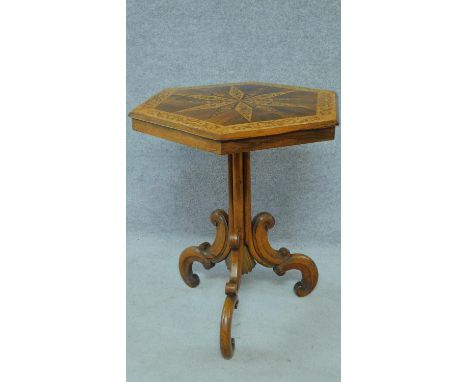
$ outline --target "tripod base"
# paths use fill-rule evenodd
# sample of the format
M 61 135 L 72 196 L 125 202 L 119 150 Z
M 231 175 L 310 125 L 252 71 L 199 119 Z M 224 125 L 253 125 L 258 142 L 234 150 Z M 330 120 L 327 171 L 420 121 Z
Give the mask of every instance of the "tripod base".
M 229 215 L 223 210 L 216 210 L 212 213 L 210 218 L 216 229 L 216 235 L 212 244 L 206 243 L 186 248 L 179 257 L 179 271 L 185 283 L 192 288 L 198 286 L 200 279 L 192 270 L 192 266 L 195 261 L 201 262 L 205 269 L 211 269 L 217 262 L 225 261 L 229 271 L 229 278 L 225 288 L 226 297 L 221 316 L 220 333 L 220 346 L 223 357 L 229 360 L 234 354 L 235 342 L 231 335 L 231 328 L 234 310 L 238 305 L 238 293 L 242 274 L 250 272 L 257 263 L 272 268 L 277 275 L 282 276 L 289 270 L 294 269 L 301 271 L 302 279 L 295 284 L 294 289 L 297 296 L 303 297 L 312 292 L 318 282 L 318 272 L 315 263 L 308 257 L 302 254 L 292 254 L 285 248 L 273 249 L 269 243 L 268 236 L 268 230 L 274 227 L 275 221 L 272 215 L 266 212 L 259 213 L 251 220 L 250 165 L 250 157 L 249 152 L 229 155 Z

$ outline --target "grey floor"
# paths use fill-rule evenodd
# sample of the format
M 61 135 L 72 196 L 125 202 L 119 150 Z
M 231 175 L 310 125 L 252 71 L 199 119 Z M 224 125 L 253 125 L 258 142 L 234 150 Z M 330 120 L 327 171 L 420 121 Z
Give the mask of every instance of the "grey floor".
M 257 265 L 252 272 L 244 276 L 239 296 L 239 307 L 235 312 L 233 327 L 233 336 L 236 340 L 236 351 L 232 360 L 226 362 L 219 353 L 219 323 L 221 310 L 224 300 L 224 286 L 228 276 L 223 262 L 207 272 L 199 263 L 194 266 L 194 271 L 200 275 L 201 283 L 197 288 L 191 289 L 184 284 L 178 273 L 178 255 L 185 247 L 213 239 L 186 235 L 182 237 L 180 232 L 171 235 L 141 234 L 128 232 L 127 244 L 127 382 L 166 381 L 329 381 L 340 381 L 340 277 L 339 246 L 319 247 L 311 243 L 271 242 L 274 247 L 287 246 L 291 251 L 305 253 L 314 259 L 319 269 L 320 276 L 318 286 L 312 294 L 304 298 L 296 297 L 292 289 L 294 284 L 300 277 L 300 273 L 294 270 L 281 277 L 276 276 L 271 270 Z

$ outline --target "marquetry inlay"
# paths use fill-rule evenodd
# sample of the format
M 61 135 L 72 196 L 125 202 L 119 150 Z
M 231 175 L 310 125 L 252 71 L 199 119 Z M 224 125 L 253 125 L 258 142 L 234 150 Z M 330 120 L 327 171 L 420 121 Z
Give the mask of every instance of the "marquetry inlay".
M 197 87 L 173 88 L 166 89 L 157 94 L 131 112 L 132 118 L 182 130 L 194 134 L 211 138 L 224 139 L 236 137 L 246 137 L 266 134 L 266 132 L 256 134 L 261 130 L 269 130 L 273 134 L 277 128 L 279 133 L 295 130 L 317 128 L 336 125 L 335 93 L 331 91 L 273 84 L 251 82 L 247 83 L 226 84 Z

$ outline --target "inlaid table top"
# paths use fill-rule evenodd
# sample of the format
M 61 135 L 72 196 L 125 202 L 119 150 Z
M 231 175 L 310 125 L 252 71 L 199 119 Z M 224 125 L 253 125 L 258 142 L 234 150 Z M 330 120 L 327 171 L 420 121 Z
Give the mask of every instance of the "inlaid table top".
M 130 114 L 135 130 L 204 150 L 220 154 L 226 154 L 328 140 L 334 139 L 334 131 L 337 124 L 336 105 L 336 95 L 332 91 L 266 83 L 246 82 L 239 83 L 192 87 L 170 88 L 161 91 L 133 110 Z

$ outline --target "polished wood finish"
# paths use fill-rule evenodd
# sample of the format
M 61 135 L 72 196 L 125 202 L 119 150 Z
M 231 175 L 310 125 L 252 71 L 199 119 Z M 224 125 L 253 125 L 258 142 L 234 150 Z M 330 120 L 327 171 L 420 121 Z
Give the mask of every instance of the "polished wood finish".
M 250 82 L 246 83 L 227 84 L 198 87 L 175 88 L 165 89 L 134 109 L 130 114 L 133 128 L 138 131 L 203 150 L 223 155 L 299 144 L 316 142 L 334 139 L 334 130 L 337 124 L 335 92 L 325 90 L 264 83 Z
M 181 254 L 179 260 L 179 271 L 184 282 L 192 289 L 200 284 L 200 277 L 193 273 L 193 262 L 200 262 L 206 270 L 225 260 L 230 275 L 224 289 L 226 296 L 221 315 L 220 330 L 220 349 L 224 358 L 229 359 L 234 355 L 235 342 L 231 335 L 234 312 L 239 302 L 239 291 L 242 275 L 252 271 L 257 264 L 271 268 L 279 276 L 292 269 L 300 270 L 302 277 L 294 286 L 294 291 L 299 298 L 306 296 L 313 291 L 319 278 L 316 264 L 308 257 L 302 254 L 291 254 L 287 248 L 273 249 L 269 243 L 268 232 L 276 225 L 273 216 L 266 212 L 259 213 L 252 219 L 251 194 L 250 151 L 268 149 L 330 140 L 334 139 L 337 124 L 336 95 L 332 91 L 266 83 L 248 82 L 241 83 L 165 89 L 134 109 L 130 114 L 133 129 L 140 132 L 198 149 L 221 155 L 228 155 L 228 186 L 229 204 L 228 213 L 219 209 L 212 213 L 210 219 L 216 230 L 215 238 L 212 244 L 205 242 L 199 245 L 186 248 Z
M 238 304 L 238 292 L 240 287 L 242 275 L 252 270 L 256 263 L 272 268 L 278 276 L 284 275 L 288 270 L 295 269 L 301 271 L 302 279 L 294 285 L 294 290 L 297 296 L 303 297 L 312 292 L 318 282 L 318 272 L 315 263 L 308 257 L 302 254 L 291 254 L 287 248 L 273 249 L 269 243 L 268 236 L 268 231 L 274 227 L 275 223 L 273 216 L 266 212 L 258 213 L 252 221 L 251 212 L 250 153 L 246 152 L 239 154 L 228 155 L 228 175 L 229 215 L 221 210 L 214 211 L 211 216 L 211 221 L 216 227 L 216 233 L 213 244 L 205 243 L 195 247 L 189 247 L 182 252 L 179 261 L 179 269 L 183 280 L 189 287 L 197 287 L 200 281 L 199 276 L 192 273 L 192 264 L 197 261 L 203 265 L 205 269 L 209 269 L 222 260 L 226 260 L 229 270 L 229 278 L 225 288 L 226 297 L 221 316 L 220 333 L 220 349 L 224 358 L 229 359 L 233 356 L 236 341 L 230 336 L 234 310 Z
M 182 131 L 137 120 L 133 120 L 133 129 L 144 133 L 205 151 L 221 155 L 268 149 L 308 143 L 310 143 L 333 140 L 335 136 L 335 127 L 310 130 L 298 131 L 270 136 L 235 140 L 222 141 L 218 141 L 201 137 Z
M 229 228 L 228 223 L 228 216 L 224 211 L 218 209 L 213 212 L 210 217 L 211 222 L 216 228 L 216 235 L 213 244 L 205 242 L 197 246 L 189 247 L 183 251 L 179 259 L 179 270 L 185 283 L 192 288 L 198 286 L 200 281 L 198 275 L 193 274 L 192 267 L 193 262 L 198 261 L 207 269 L 211 268 L 218 262 L 225 260 L 230 251 L 228 244 L 228 232 Z

